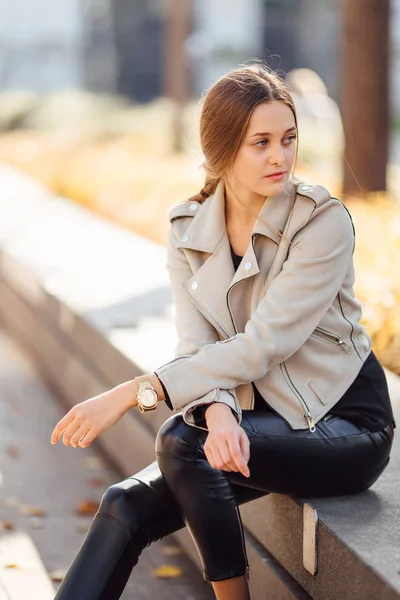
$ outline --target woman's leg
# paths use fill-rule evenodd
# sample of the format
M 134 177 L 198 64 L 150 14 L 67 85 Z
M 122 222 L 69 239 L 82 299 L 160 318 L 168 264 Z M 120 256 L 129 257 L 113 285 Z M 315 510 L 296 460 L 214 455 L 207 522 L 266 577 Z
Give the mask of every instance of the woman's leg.
M 211 582 L 223 582 L 246 574 L 248 565 L 238 505 L 238 493 L 246 488 L 260 491 L 264 493 L 273 492 L 297 496 L 329 496 L 358 493 L 370 487 L 387 465 L 393 438 L 393 431 L 372 433 L 339 417 L 335 416 L 326 422 L 322 420 L 318 423 L 316 432 L 312 433 L 308 430 L 292 430 L 280 416 L 271 411 L 248 411 L 244 410 L 242 425 L 250 439 L 249 479 L 239 473 L 213 469 L 208 462 L 203 449 L 207 435 L 206 431 L 187 425 L 180 414 L 172 415 L 161 427 L 156 438 L 156 456 L 161 471 L 180 506 L 182 517 L 194 540 L 203 564 L 203 578 Z
M 153 542 L 184 527 L 179 507 L 158 467 L 157 460 L 136 474 L 108 488 L 104 494 L 98 511 L 93 520 L 88 533 L 55 596 L 55 600 L 116 600 L 120 598 L 133 568 L 137 563 L 142 550 Z M 264 494 L 256 490 L 241 488 L 238 493 L 238 502 L 245 502 Z
M 54 600 L 116 600 L 120 598 L 133 568 L 137 563 L 142 550 L 156 540 L 184 526 L 175 501 L 164 482 L 155 460 L 144 469 L 123 481 L 109 487 L 104 493 L 98 510 L 86 536 L 56 595 Z

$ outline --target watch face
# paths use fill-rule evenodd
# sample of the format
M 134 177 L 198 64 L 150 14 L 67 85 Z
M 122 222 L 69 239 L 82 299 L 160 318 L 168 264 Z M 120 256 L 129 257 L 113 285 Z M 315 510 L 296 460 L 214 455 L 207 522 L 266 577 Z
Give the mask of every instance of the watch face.
M 152 406 L 156 403 L 157 399 L 157 395 L 154 391 L 149 389 L 145 389 L 140 392 L 139 397 L 142 404 L 146 407 L 150 407 Z

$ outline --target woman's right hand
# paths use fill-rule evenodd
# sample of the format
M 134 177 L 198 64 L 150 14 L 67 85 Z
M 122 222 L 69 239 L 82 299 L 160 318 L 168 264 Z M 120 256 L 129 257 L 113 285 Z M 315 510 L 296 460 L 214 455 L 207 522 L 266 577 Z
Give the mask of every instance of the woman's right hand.
M 206 411 L 206 420 L 209 433 L 203 448 L 208 461 L 213 468 L 229 471 L 241 472 L 246 477 L 250 477 L 250 472 L 247 465 L 250 455 L 250 443 L 247 435 L 243 428 L 239 425 L 229 406 L 221 402 L 217 402 L 209 407 Z

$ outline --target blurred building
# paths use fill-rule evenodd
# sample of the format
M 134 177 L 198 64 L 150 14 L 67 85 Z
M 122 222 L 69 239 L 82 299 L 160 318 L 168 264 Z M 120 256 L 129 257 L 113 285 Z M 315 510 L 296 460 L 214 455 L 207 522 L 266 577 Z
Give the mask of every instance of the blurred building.
M 83 54 L 84 30 L 81 0 L 61 0 L 55 4 L 50 0 L 0 0 L 0 21 L 1 25 L 0 48 L 0 90 L 19 89 L 31 89 L 42 92 L 68 87 L 80 87 L 85 84 Z
M 61 0 L 56 4 L 51 0 L 0 0 L 0 21 L 3 27 L 0 42 L 0 90 L 28 88 L 38 91 L 48 91 L 71 87 L 121 93 L 138 102 L 148 101 L 164 93 L 163 72 L 166 37 L 165 33 L 169 2 L 164 0 Z M 188 0 L 191 6 L 191 20 L 184 49 L 190 68 L 190 88 L 192 96 L 196 97 L 226 70 L 253 57 L 265 58 L 271 67 L 285 73 L 300 67 L 311 68 L 322 78 L 331 97 L 338 101 L 340 81 L 339 73 L 340 3 L 328 0 Z M 392 0 L 392 102 L 394 113 L 400 116 L 400 0 Z

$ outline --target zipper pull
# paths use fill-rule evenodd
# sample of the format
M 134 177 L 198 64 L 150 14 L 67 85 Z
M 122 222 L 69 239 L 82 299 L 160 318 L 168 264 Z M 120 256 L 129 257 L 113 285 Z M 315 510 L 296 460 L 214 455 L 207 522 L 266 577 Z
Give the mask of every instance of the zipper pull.
M 349 353 L 352 351 L 352 347 L 344 340 L 345 339 L 339 338 L 338 343 L 338 345 L 343 347 L 344 350 L 348 353 Z
M 316 431 L 316 429 L 312 416 L 311 412 L 307 411 L 309 412 L 304 413 L 304 416 L 308 423 L 308 425 L 311 433 Z

